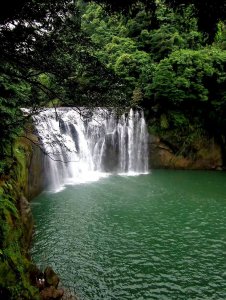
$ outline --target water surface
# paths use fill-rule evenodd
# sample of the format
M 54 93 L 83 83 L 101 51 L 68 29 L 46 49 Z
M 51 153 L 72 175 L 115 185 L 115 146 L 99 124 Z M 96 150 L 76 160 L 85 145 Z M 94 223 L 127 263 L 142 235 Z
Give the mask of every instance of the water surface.
M 177 171 L 154 171 L 149 175 L 145 175 L 129 177 L 123 176 L 111 176 L 96 182 L 71 186 L 58 193 L 44 193 L 31 202 L 36 225 L 36 234 L 33 242 L 32 255 L 35 262 L 42 268 L 51 265 L 60 275 L 64 285 L 70 289 L 75 290 L 80 299 L 88 300 L 111 299 L 123 300 L 160 299 L 226 299 L 226 173 L 221 172 Z

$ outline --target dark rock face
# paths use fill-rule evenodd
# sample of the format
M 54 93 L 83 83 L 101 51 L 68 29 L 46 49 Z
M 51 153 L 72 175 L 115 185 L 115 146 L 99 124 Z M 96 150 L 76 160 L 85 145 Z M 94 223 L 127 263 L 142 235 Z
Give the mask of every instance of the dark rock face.
M 27 247 L 27 251 L 29 247 L 31 242 L 33 231 L 33 227 L 34 223 L 32 214 L 30 206 L 30 204 L 24 195 L 22 195 L 19 202 L 20 206 L 21 219 L 26 233 L 24 236 L 25 243 L 23 244 Z
M 37 286 L 37 283 L 38 279 L 43 277 L 43 275 L 41 271 L 39 269 L 35 264 L 31 263 L 29 267 L 29 274 L 30 282 L 31 282 L 33 286 Z
M 47 267 L 44 272 L 44 277 L 46 286 L 55 286 L 53 287 L 57 288 L 60 280 L 59 276 L 57 275 L 51 267 Z
M 46 178 L 45 179 L 44 164 L 44 154 L 41 149 L 41 145 L 39 146 L 32 144 L 32 150 L 30 160 L 28 167 L 29 171 L 28 178 L 28 199 L 30 200 L 35 197 L 42 192 L 45 186 Z M 34 142 L 38 143 L 38 137 L 33 135 L 32 134 L 31 138 Z
M 55 287 L 51 286 L 49 287 L 47 287 L 43 289 L 40 293 L 41 299 L 44 300 L 51 300 L 55 299 L 56 300 L 60 300 L 63 296 L 64 292 L 63 289 L 56 289 Z
M 149 164 L 151 168 L 181 169 L 214 170 L 218 170 L 222 169 L 222 155 L 220 146 L 212 139 L 204 138 L 195 142 L 192 146 L 193 150 L 187 155 L 182 155 L 182 149 L 183 145 L 181 145 L 181 149 L 175 147 L 169 143 L 160 139 L 160 137 L 149 135 Z
M 73 138 L 73 142 L 74 141 L 77 152 L 81 151 L 80 150 L 79 143 L 79 136 L 77 131 L 74 125 L 73 124 L 69 124 L 69 129 L 70 127 L 71 134 Z
M 104 153 L 102 159 L 102 167 L 104 168 L 105 172 L 115 172 L 118 170 L 119 158 L 119 150 L 117 140 L 118 140 L 117 135 L 117 133 L 113 134 L 107 134 L 105 138 L 105 146 Z

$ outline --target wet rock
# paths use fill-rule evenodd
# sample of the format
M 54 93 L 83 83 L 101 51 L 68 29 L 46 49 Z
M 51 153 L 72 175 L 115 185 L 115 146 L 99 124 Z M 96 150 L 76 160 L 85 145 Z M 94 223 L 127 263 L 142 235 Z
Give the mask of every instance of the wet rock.
M 31 146 L 30 160 L 28 163 L 28 187 L 27 196 L 29 201 L 35 197 L 42 192 L 45 187 L 46 183 L 45 168 L 44 164 L 45 160 L 45 156 L 42 151 L 40 146 L 36 146 L 41 144 L 39 138 L 39 136 L 34 132 L 34 128 L 32 124 L 31 132 L 28 135 L 29 140 L 31 140 L 30 146 Z
M 161 139 L 150 134 L 149 139 L 149 164 L 151 168 L 155 169 L 159 168 L 176 169 L 204 169 L 213 170 L 211 169 L 221 170 L 223 162 L 222 159 L 221 147 L 216 142 L 213 138 L 211 139 L 204 137 L 192 142 L 190 146 L 185 151 L 184 144 L 178 145 L 173 144 L 172 140 Z
M 60 300 L 62 298 L 64 293 L 63 289 L 57 289 L 53 286 L 49 286 L 51 287 L 47 287 L 43 289 L 40 293 L 41 299 L 44 300 L 51 300 L 55 299 L 56 300 Z
M 48 286 L 52 286 L 56 288 L 57 288 L 60 280 L 59 276 L 57 275 L 51 267 L 47 267 L 44 272 L 45 285 L 48 287 Z
M 37 284 L 37 279 L 42 277 L 42 273 L 39 269 L 35 264 L 31 263 L 29 267 L 28 273 L 29 272 L 30 281 L 32 284 L 32 285 L 36 286 Z
M 79 300 L 79 299 L 75 294 L 74 292 L 70 292 L 69 290 L 65 289 L 64 290 L 64 294 L 62 298 L 62 300 Z
M 26 235 L 24 237 L 25 243 L 24 247 L 29 248 L 32 237 L 33 231 L 33 220 L 30 204 L 27 199 L 24 195 L 21 195 L 19 202 L 20 205 L 21 219 L 24 226 L 25 231 Z

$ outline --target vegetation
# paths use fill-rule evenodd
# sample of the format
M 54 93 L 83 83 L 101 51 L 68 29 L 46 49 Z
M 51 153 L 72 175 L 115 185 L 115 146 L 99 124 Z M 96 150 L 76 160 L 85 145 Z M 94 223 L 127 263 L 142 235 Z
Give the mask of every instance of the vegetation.
M 15 3 L 10 0 L 2 9 L 0 15 L 0 41 L 1 45 L 0 88 L 0 117 L 1 121 L 0 140 L 0 237 L 0 298 L 9 299 L 36 299 L 36 292 L 29 283 L 29 270 L 30 264 L 27 258 L 26 248 L 22 238 L 26 235 L 25 227 L 22 223 L 22 218 L 20 209 L 20 199 L 27 185 L 26 175 L 17 170 L 24 170 L 22 166 L 26 166 L 26 153 L 30 151 L 25 147 L 14 148 L 15 142 L 22 134 L 27 120 L 43 107 L 60 105 L 93 107 L 97 105 L 112 106 L 112 101 L 121 105 L 123 93 L 119 89 L 124 85 L 115 74 L 104 68 L 94 55 L 92 46 L 88 38 L 81 32 L 79 12 L 75 4 L 70 1 L 26 1 L 20 0 Z M 20 108 L 29 108 L 29 114 L 25 116 Z
M 78 106 L 88 106 L 92 107 L 97 105 L 112 105 L 112 101 L 120 103 L 122 98 L 117 86 L 122 85 L 117 77 L 111 72 L 105 69 L 93 54 L 93 48 L 87 37 L 80 30 L 80 16 L 77 7 L 70 1 L 38 1 L 21 1 L 24 5 L 18 8 L 17 4 L 10 9 L 5 8 L 1 11 L 0 22 L 1 62 L 0 73 L 0 118 L 4 121 L 0 135 L 1 141 L 1 158 L 6 154 L 7 148 L 25 122 L 24 117 L 20 108 L 29 107 L 30 113 L 27 119 L 42 107 L 56 104 Z
M 28 238 L 29 234 L 26 228 L 21 215 L 20 201 L 17 201 L 26 193 L 26 186 L 28 178 L 27 155 L 32 152 L 31 146 L 24 140 L 17 141 L 12 147 L 12 158 L 7 160 L 7 170 L 5 170 L 5 174 L 1 176 L 0 187 L 0 293 L 1 299 L 39 299 L 39 295 L 38 291 L 30 282 L 30 273 L 33 267 L 29 259 L 27 250 L 29 246 Z M 28 226 L 29 230 L 33 229 L 31 222 Z
M 14 148 L 15 140 L 21 133 L 27 120 L 43 107 L 63 105 L 80 107 L 113 106 L 124 108 L 130 106 L 143 108 L 148 119 L 150 132 L 157 134 L 178 150 L 183 144 L 183 152 L 185 156 L 194 151 L 193 142 L 203 136 L 214 138 L 221 146 L 225 158 L 226 156 L 226 50 L 226 10 L 225 1 L 167 0 L 139 0 L 122 1 L 116 0 L 77 1 L 49 0 L 21 0 L 16 2 L 8 1 L 2 8 L 0 14 L 0 41 L 1 45 L 0 68 L 0 117 L 1 121 L 0 140 L 0 175 L 1 179 L 0 206 L 0 296 L 4 294 L 5 299 L 34 299 L 35 293 L 30 285 L 26 273 L 29 264 L 24 253 L 20 240 L 24 233 L 20 228 L 20 214 L 18 209 L 19 187 L 15 182 L 24 176 L 16 171 L 23 160 L 23 150 Z M 25 116 L 20 108 L 30 108 L 29 114 Z
M 225 0 L 210 1 L 212 0 L 203 1 L 193 0 L 165 0 L 164 3 L 169 7 L 179 11 L 183 10 L 184 6 L 194 5 L 195 11 L 195 15 L 197 18 L 200 30 L 208 34 L 211 41 L 213 39 L 216 32 L 217 27 L 217 23 L 221 20 L 225 20 L 226 10 Z M 93 1 L 99 4 L 103 4 L 109 9 L 115 11 L 126 11 L 130 10 L 132 12 L 136 11 L 137 5 L 138 4 L 142 3 L 147 11 L 151 12 L 151 14 L 154 20 L 153 25 L 158 26 L 159 25 L 155 18 L 156 9 L 160 1 L 150 0 L 138 0 L 140 1 L 132 0 L 127 0 L 123 1 L 117 0 L 95 0 Z
M 155 3 L 155 13 L 148 11 L 146 4 L 140 3 L 133 7 L 131 15 L 119 14 L 110 15 L 100 6 L 93 3 L 82 6 L 82 28 L 97 46 L 96 54 L 99 60 L 120 77 L 124 78 L 127 83 L 126 93 L 132 98 L 131 105 L 140 106 L 144 108 L 149 121 L 150 131 L 161 136 L 172 145 L 172 149 L 180 149 L 180 144 L 185 145 L 184 156 L 194 151 L 192 144 L 194 140 L 206 136 L 210 138 L 214 137 L 217 142 L 221 144 L 223 152 L 226 152 L 225 141 L 225 82 L 226 78 L 225 25 L 222 20 L 217 23 L 217 30 L 214 38 L 208 27 L 200 31 L 200 20 L 197 16 L 197 3 L 175 7 L 176 3 L 170 6 L 160 1 Z

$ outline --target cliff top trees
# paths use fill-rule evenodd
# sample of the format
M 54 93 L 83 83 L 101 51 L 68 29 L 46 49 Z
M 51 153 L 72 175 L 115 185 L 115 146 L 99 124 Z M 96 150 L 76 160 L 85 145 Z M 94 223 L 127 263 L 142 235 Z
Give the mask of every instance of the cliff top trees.
M 107 14 L 104 8 L 94 4 L 90 4 L 85 7 L 82 18 L 82 26 L 97 46 L 96 54 L 99 59 L 116 73 L 127 81 L 127 93 L 130 93 L 132 100 L 130 105 L 143 106 L 149 115 L 151 129 L 161 135 L 175 136 L 181 142 L 181 138 L 188 141 L 201 132 L 219 139 L 225 135 L 226 116 L 225 111 L 225 80 L 225 54 L 226 32 L 224 22 L 218 20 L 225 18 L 225 2 L 213 3 L 208 8 L 205 3 L 196 1 L 185 1 L 186 5 L 182 5 L 182 1 L 128 1 L 124 2 L 97 0 L 95 2 L 105 4 L 108 9 L 125 11 L 123 14 Z M 219 5 L 215 14 L 212 10 L 214 6 Z M 155 3 L 152 10 L 147 6 L 151 3 Z M 134 97 L 139 100 L 134 102 Z M 212 15 L 208 17 L 210 10 Z M 208 22 L 207 27 L 204 22 Z
M 226 16 L 226 2 L 223 0 L 218 0 L 214 1 L 210 0 L 205 1 L 193 0 L 165 0 L 164 3 L 170 7 L 175 9 L 179 9 L 182 7 L 193 4 L 196 10 L 196 15 L 198 19 L 199 27 L 202 31 L 208 33 L 212 41 L 217 29 L 217 23 L 221 20 L 225 20 Z M 117 0 L 93 0 L 97 3 L 106 5 L 108 9 L 114 10 L 119 11 L 117 10 L 125 11 L 132 10 L 136 7 L 137 3 L 142 3 L 146 6 L 147 10 L 153 11 L 153 16 L 155 11 L 158 1 L 154 0 L 138 0 L 140 1 L 132 0 L 127 0 L 123 1 Z

